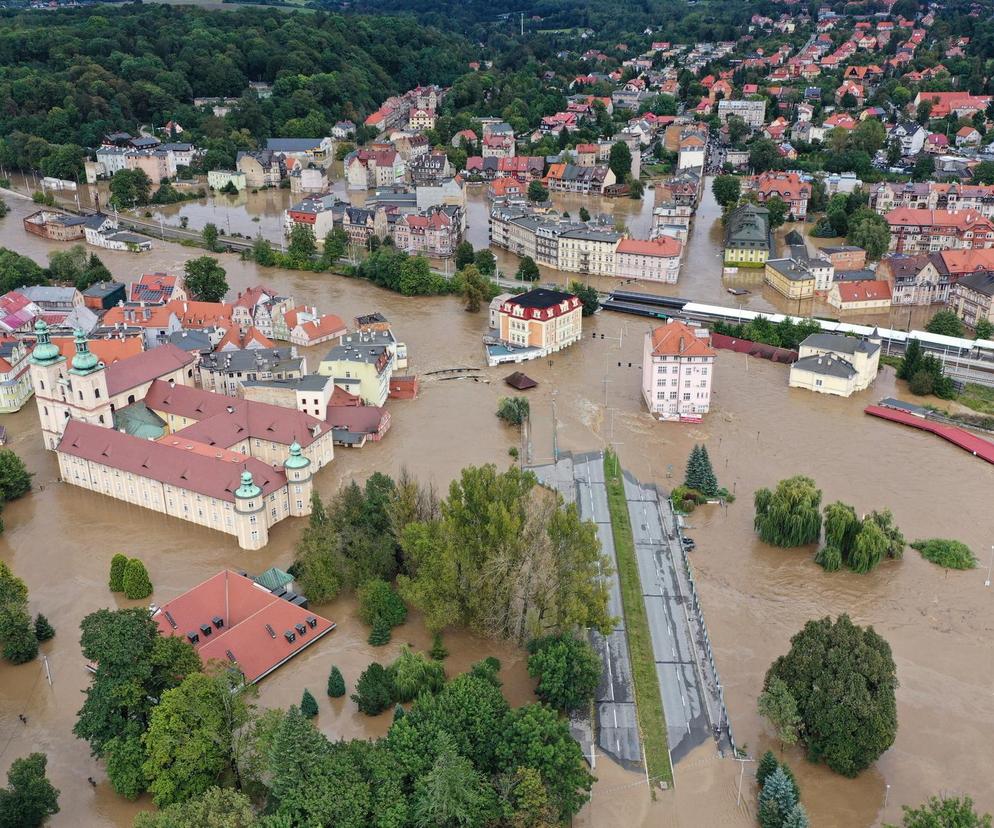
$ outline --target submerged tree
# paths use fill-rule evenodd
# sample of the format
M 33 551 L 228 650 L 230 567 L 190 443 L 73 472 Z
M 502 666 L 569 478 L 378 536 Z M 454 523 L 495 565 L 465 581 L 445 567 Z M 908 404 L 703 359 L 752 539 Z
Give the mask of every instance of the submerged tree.
M 819 511 L 821 493 L 812 479 L 802 476 L 797 476 L 780 481 L 774 491 L 764 488 L 757 490 L 754 497 L 756 513 L 754 523 L 755 528 L 763 542 L 782 547 L 794 547 L 817 542 L 821 531 L 821 515 Z
M 709 497 L 716 497 L 719 493 L 719 488 L 707 450 L 703 445 L 695 444 L 688 459 L 684 484 L 688 488 L 696 490 Z
M 776 727 L 778 737 L 782 745 L 792 745 L 796 743 L 799 737 L 800 728 L 802 723 L 797 709 L 797 703 L 784 681 L 773 675 L 758 699 L 758 705 L 759 713 L 766 718 Z

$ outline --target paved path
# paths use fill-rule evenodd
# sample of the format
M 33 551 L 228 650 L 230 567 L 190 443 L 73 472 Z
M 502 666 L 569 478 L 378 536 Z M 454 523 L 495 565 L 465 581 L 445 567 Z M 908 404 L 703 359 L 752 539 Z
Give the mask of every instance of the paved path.
M 616 574 L 609 577 L 609 613 L 619 621 L 617 626 L 607 637 L 591 631 L 589 640 L 602 659 L 603 670 L 595 701 L 599 748 L 629 766 L 642 763 L 642 752 L 639 737 L 630 664 L 619 585 Z M 577 502 L 582 518 L 594 521 L 603 552 L 617 568 L 604 478 L 602 455 L 598 452 L 578 456 L 563 455 L 557 464 L 535 467 L 534 471 L 541 481 L 557 489 L 567 502 Z
M 725 724 L 718 683 L 714 671 L 706 633 L 688 572 L 679 534 L 667 500 L 662 502 L 654 486 L 642 484 L 625 472 L 624 482 L 657 671 L 667 725 L 670 751 L 674 763 L 714 736 L 716 726 Z

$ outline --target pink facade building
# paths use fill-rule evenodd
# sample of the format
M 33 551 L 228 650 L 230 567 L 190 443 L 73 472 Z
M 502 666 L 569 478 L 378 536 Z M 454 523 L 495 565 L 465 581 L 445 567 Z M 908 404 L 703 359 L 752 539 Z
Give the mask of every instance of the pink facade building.
M 709 411 L 714 363 L 716 352 L 710 345 L 710 333 L 707 329 L 691 327 L 679 321 L 671 321 L 646 333 L 644 344 L 642 387 L 643 397 L 650 412 L 661 420 L 678 421 L 698 421 Z
M 683 244 L 678 240 L 664 234 L 652 240 L 642 240 L 627 238 L 619 240 L 615 253 L 615 277 L 660 282 L 674 284 L 678 281 L 680 262 Z

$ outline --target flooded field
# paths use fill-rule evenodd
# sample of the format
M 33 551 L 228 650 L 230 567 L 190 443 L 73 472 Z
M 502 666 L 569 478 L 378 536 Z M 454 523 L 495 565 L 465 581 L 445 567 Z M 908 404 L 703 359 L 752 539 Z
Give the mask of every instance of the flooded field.
M 990 507 L 994 468 L 929 435 L 865 416 L 864 405 L 903 392 L 886 368 L 871 390 L 845 401 L 786 388 L 786 368 L 723 352 L 717 362 L 713 411 L 701 425 L 660 424 L 643 411 L 639 388 L 641 348 L 648 321 L 602 312 L 584 327 L 606 335 L 524 368 L 540 385 L 531 392 L 534 460 L 552 456 L 553 430 L 561 449 L 586 451 L 613 444 L 632 473 L 666 487 L 678 482 L 693 442 L 706 442 L 720 482 L 739 496 L 727 509 L 699 510 L 690 521 L 697 547 L 692 560 L 736 736 L 754 754 L 778 746 L 755 710 L 764 671 L 808 618 L 844 612 L 880 631 L 893 647 L 899 677 L 897 742 L 876 765 L 854 781 L 807 763 L 796 749 L 787 751 L 815 826 L 857 828 L 898 820 L 901 806 L 941 791 L 970 793 L 981 807 L 994 812 L 989 734 L 994 731 L 994 590 L 984 589 L 985 570 L 945 573 L 909 550 L 904 561 L 887 563 L 871 575 L 826 574 L 812 563 L 812 550 L 777 550 L 758 542 L 752 532 L 752 491 L 795 473 L 809 474 L 822 486 L 825 502 L 843 498 L 861 512 L 889 506 L 908 539 L 946 535 L 967 542 L 986 564 L 994 534 Z M 41 661 L 18 667 L 0 664 L 0 772 L 30 750 L 45 750 L 62 809 L 52 826 L 126 826 L 145 801 L 130 804 L 112 794 L 99 765 L 70 731 L 87 681 L 77 644 L 80 618 L 118 600 L 105 588 L 109 561 L 116 551 L 140 556 L 148 565 L 158 603 L 170 599 L 226 566 L 254 571 L 289 564 L 303 521 L 281 521 L 264 551 L 244 552 L 227 537 L 56 483 L 56 459 L 42 449 L 32 402 L 22 413 L 2 418 L 13 444 L 35 474 L 36 491 L 4 509 L 0 556 L 29 584 L 32 610 L 46 612 L 58 635 L 44 646 L 55 684 L 49 689 Z M 361 480 L 376 469 L 394 475 L 404 466 L 443 490 L 465 464 L 509 463 L 508 449 L 520 438 L 493 416 L 509 368 L 480 369 L 481 380 L 425 381 L 417 401 L 391 403 L 393 426 L 383 442 L 355 451 L 340 450 L 317 484 L 325 497 L 354 476 Z M 233 291 L 261 282 L 349 320 L 358 313 L 382 311 L 409 347 L 412 371 L 484 364 L 480 342 L 486 315 L 467 314 L 456 298 L 408 299 L 341 277 L 263 269 L 227 254 L 221 258 Z M 599 759 L 593 802 L 576 820 L 576 825 L 751 825 L 748 814 L 734 806 L 738 766 L 714 762 L 707 746 L 676 768 L 677 789 L 651 804 L 638 776 Z M 322 699 L 318 725 L 332 737 L 377 736 L 389 721 L 359 716 L 350 701 L 328 702 L 322 690 L 330 664 L 339 663 L 350 686 L 368 661 L 389 659 L 402 642 L 425 646 L 428 636 L 414 617 L 386 649 L 370 648 L 348 598 L 317 609 L 339 623 L 336 631 L 260 686 L 260 705 L 289 705 L 307 685 Z M 449 634 L 447 670 L 454 674 L 486 654 L 502 658 L 506 691 L 514 704 L 532 697 L 521 651 L 467 635 Z M 126 281 L 142 271 L 176 270 L 201 251 L 158 243 L 148 254 L 100 253 L 116 277 Z M 42 261 L 59 246 L 24 233 L 20 221 L 34 206 L 8 197 L 12 212 L 0 223 L 0 243 Z M 688 268 L 677 292 L 693 296 L 721 277 L 711 245 L 707 272 Z M 691 262 L 705 255 L 696 233 L 691 240 Z

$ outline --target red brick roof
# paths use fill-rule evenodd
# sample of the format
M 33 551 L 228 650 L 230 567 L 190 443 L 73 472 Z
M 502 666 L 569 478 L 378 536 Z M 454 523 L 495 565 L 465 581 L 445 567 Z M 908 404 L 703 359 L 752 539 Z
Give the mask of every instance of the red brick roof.
M 240 475 L 245 469 L 252 473 L 254 482 L 266 495 L 285 485 L 286 479 L 284 473 L 254 458 L 246 458 L 228 462 L 193 451 L 144 439 L 75 419 L 69 419 L 58 447 L 59 452 L 124 471 L 178 488 L 192 491 L 224 501 L 234 502 L 234 491 L 240 486 Z
M 247 577 L 225 570 L 161 606 L 153 616 L 162 634 L 186 637 L 188 633 L 195 633 L 199 639 L 194 646 L 203 662 L 214 660 L 235 662 L 249 684 L 257 682 L 336 627 L 334 623 L 277 596 Z M 200 629 L 207 624 L 212 630 L 208 636 Z M 288 631 L 293 634 L 293 642 L 284 634 Z M 221 627 L 215 625 L 214 618 L 220 619 Z M 301 633 L 298 624 L 305 630 Z
M 327 337 L 335 337 L 344 335 L 347 331 L 346 325 L 340 317 L 330 315 L 324 315 L 315 320 L 308 321 L 299 325 L 307 339 L 310 341 Z
M 709 339 L 696 336 L 694 330 L 682 322 L 672 321 L 655 329 L 651 332 L 652 356 L 716 357 L 716 351 L 709 346 Z
M 116 337 L 109 339 L 94 339 L 88 341 L 89 350 L 107 365 L 111 365 L 119 361 L 136 356 L 144 351 L 142 335 L 135 335 L 122 338 Z M 71 361 L 76 352 L 74 337 L 68 336 L 50 338 L 52 342 L 58 347 L 62 355 Z
M 113 395 L 164 376 L 178 369 L 191 365 L 197 358 L 196 354 L 188 352 L 171 343 L 168 343 L 109 365 L 105 368 L 108 394 Z
M 179 276 L 163 273 L 143 273 L 139 279 L 131 283 L 129 293 L 129 301 L 140 301 L 164 303 L 170 298 L 174 290 L 178 285 Z
M 884 216 L 890 226 L 950 227 L 962 231 L 973 229 L 982 232 L 994 231 L 990 221 L 974 210 L 932 210 L 925 208 L 905 208 L 901 207 L 890 211 Z

